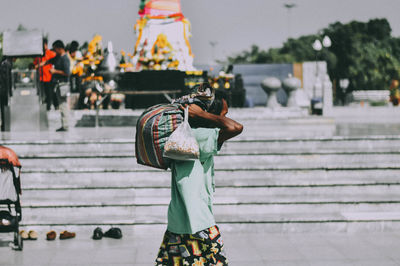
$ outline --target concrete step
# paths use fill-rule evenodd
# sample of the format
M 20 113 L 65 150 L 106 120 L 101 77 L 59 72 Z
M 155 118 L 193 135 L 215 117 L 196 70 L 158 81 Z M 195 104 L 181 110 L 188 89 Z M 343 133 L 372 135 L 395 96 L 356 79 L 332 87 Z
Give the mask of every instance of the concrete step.
M 322 154 L 337 153 L 341 154 L 362 153 L 397 153 L 400 149 L 400 139 L 386 140 L 361 140 L 342 139 L 340 140 L 331 139 L 319 140 L 302 140 L 291 139 L 287 140 L 263 140 L 233 141 L 225 143 L 221 150 L 221 154 Z
M 136 126 L 136 125 L 138 118 L 137 116 L 113 115 L 100 115 L 98 118 L 98 126 L 103 127 L 132 127 Z M 96 125 L 96 115 L 84 114 L 80 120 L 76 121 L 75 125 L 73 126 L 78 127 L 95 127 Z
M 7 145 L 7 147 L 11 148 L 18 154 L 20 158 L 43 157 L 61 157 L 59 158 L 68 157 L 91 156 L 105 156 L 109 155 L 130 156 L 134 156 L 134 142 L 121 140 L 122 141 L 99 141 L 95 142 L 85 141 L 57 142 L 47 142 L 25 143 Z
M 247 155 L 215 156 L 215 169 L 243 170 L 254 169 L 265 170 L 302 169 L 377 169 L 383 169 L 387 168 L 394 169 L 399 169 L 400 154 L 314 154 L 310 155 Z M 62 159 L 52 158 L 26 158 L 21 160 L 24 171 L 47 172 L 56 171 L 54 172 L 77 171 L 135 171 L 139 170 L 146 171 L 149 167 L 138 165 L 134 157 L 124 157 L 112 156 L 108 158 L 103 157 L 95 158 L 66 158 Z
M 344 139 L 328 139 L 314 140 L 310 139 L 266 140 L 241 140 L 230 141 L 224 144 L 220 154 L 301 154 L 350 153 L 398 153 L 400 149 L 400 138 L 390 139 Z M 11 148 L 22 158 L 41 157 L 58 157 L 62 158 L 67 157 L 75 157 L 84 156 L 88 157 L 95 156 L 109 156 L 113 155 L 124 156 L 134 156 L 135 145 L 132 140 L 121 140 L 117 141 L 79 141 L 57 142 L 44 142 L 40 141 L 31 143 L 11 143 L 7 146 Z
M 317 204 L 332 203 L 359 203 L 363 202 L 374 203 L 388 202 L 393 203 L 400 203 L 400 185 L 377 185 L 373 186 L 352 186 L 342 187 L 338 186 L 330 187 L 293 187 L 289 188 L 283 187 L 257 187 L 242 187 L 232 188 L 230 187 L 218 188 L 215 195 L 214 203 L 223 205 L 250 204 L 271 204 L 275 203 L 284 204 L 313 203 Z M 124 188 L 116 189 L 84 189 L 42 190 L 23 190 L 22 200 L 24 207 L 34 207 L 91 206 L 117 206 L 126 205 L 139 206 L 168 205 L 170 200 L 170 188 Z
M 393 170 L 383 169 L 381 170 L 334 170 L 330 171 L 320 170 L 267 171 L 255 170 L 215 171 L 215 179 L 217 188 L 222 187 L 293 187 L 358 186 L 373 186 L 377 184 L 388 185 L 400 185 L 400 170 Z M 152 171 L 149 167 L 149 171 L 139 172 L 57 172 L 59 173 L 46 172 L 22 173 L 22 183 L 23 189 L 53 189 L 106 188 L 169 188 L 171 181 L 171 173 L 168 171 Z
M 357 233 L 386 232 L 397 233 L 400 229 L 400 221 L 355 221 L 349 222 L 345 221 L 315 222 L 297 222 L 275 223 L 227 223 L 219 222 L 218 224 L 223 235 L 230 232 L 235 233 L 268 233 L 272 234 L 281 233 L 312 233 L 348 233 L 352 234 Z M 73 232 L 77 232 L 78 236 L 88 239 L 92 238 L 93 230 L 99 225 L 81 225 L 24 225 L 21 229 L 30 230 L 34 230 L 38 232 L 40 238 L 44 238 L 48 231 L 53 230 L 60 232 L 66 229 Z M 166 224 L 138 224 L 130 225 L 112 224 L 119 227 L 123 231 L 124 236 L 135 235 L 159 236 L 161 240 L 167 226 Z M 104 231 L 108 230 L 111 226 L 111 224 L 100 224 Z
M 329 118 L 312 116 L 308 116 L 306 110 L 286 110 L 289 108 L 284 108 L 281 110 L 272 110 L 267 108 L 237 109 L 234 108 L 229 110 L 228 116 L 244 124 L 245 128 L 249 128 L 253 124 L 258 124 L 258 128 L 262 125 L 268 125 L 268 127 L 277 126 L 288 128 L 288 130 L 283 130 L 281 134 L 290 134 L 291 130 L 288 127 L 292 129 L 300 124 L 304 126 L 312 127 L 313 128 L 307 131 L 302 131 L 300 134 L 308 132 L 313 133 L 319 131 L 320 134 L 332 134 L 335 128 L 334 121 Z M 100 121 L 104 120 L 108 120 L 114 116 L 118 116 L 126 122 L 111 121 L 110 126 L 128 126 L 133 125 L 137 117 L 141 114 L 143 110 L 136 111 L 124 110 L 100 110 Z M 70 114 L 71 126 L 79 126 L 78 120 L 82 120 L 83 116 L 89 117 L 91 121 L 87 125 L 93 125 L 94 112 L 90 110 L 86 110 L 82 111 L 75 111 Z M 50 122 L 50 128 L 55 129 L 59 124 L 59 112 L 52 111 L 48 113 Z M 272 134 L 278 131 L 271 131 L 267 132 Z M 252 133 L 256 133 L 259 131 L 251 130 Z M 103 126 L 101 122 L 99 126 Z
M 238 140 L 248 140 L 272 138 L 276 139 L 289 138 L 319 138 L 323 137 L 330 138 L 336 135 L 336 127 L 334 122 L 326 123 L 319 123 L 319 121 L 310 121 L 306 120 L 288 120 L 290 121 L 280 120 L 273 121 L 265 120 L 256 120 L 249 122 L 238 120 L 244 124 L 244 130 L 241 135 L 234 139 Z M 49 131 L 38 134 L 33 133 L 21 132 L 2 133 L 2 138 L 6 141 L 12 142 L 19 141 L 56 140 L 61 141 L 66 140 L 82 140 L 105 139 L 113 140 L 117 138 L 134 140 L 136 131 L 135 127 L 119 127 L 93 128 L 74 128 L 72 124 L 69 132 L 59 133 L 54 130 L 60 126 L 60 118 L 58 113 L 56 120 L 56 125 L 50 121 Z
M 333 222 L 351 222 L 364 221 L 364 222 L 393 221 L 400 222 L 400 204 L 374 204 L 374 209 L 371 209 L 371 204 L 363 204 L 330 204 L 329 206 L 319 205 L 304 204 L 282 205 L 278 204 L 266 205 L 215 205 L 214 212 L 217 223 L 231 223 L 236 224 L 249 223 L 253 224 L 268 223 L 283 223 L 316 222 L 322 223 Z M 23 208 L 23 217 L 22 224 L 27 225 L 107 225 L 117 225 L 124 224 L 128 225 L 143 224 L 163 224 L 167 222 L 167 206 L 108 206 L 104 207 L 66 208 Z
M 322 121 L 331 120 L 324 117 L 318 116 L 309 116 L 308 111 L 297 107 L 286 107 L 277 109 L 273 109 L 264 107 L 244 108 L 229 108 L 229 117 L 239 120 L 268 120 L 283 119 L 285 120 L 294 118 L 297 119 L 309 119 L 315 121 Z M 141 115 L 145 109 L 116 109 L 102 109 L 98 111 L 100 116 L 120 116 L 137 117 Z M 71 110 L 70 112 L 71 120 L 77 120 L 81 119 L 85 115 L 90 115 L 92 116 L 96 115 L 96 110 Z M 49 115 L 56 117 L 60 116 L 58 111 L 50 110 Z

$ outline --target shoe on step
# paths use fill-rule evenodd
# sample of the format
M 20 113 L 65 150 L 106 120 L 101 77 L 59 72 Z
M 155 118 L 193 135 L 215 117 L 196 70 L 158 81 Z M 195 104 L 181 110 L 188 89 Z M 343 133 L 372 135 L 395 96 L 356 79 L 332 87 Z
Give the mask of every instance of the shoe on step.
M 53 230 L 49 231 L 46 235 L 46 239 L 50 241 L 52 241 L 56 239 L 57 233 Z
M 122 237 L 122 233 L 120 229 L 118 228 L 112 228 L 110 229 L 106 232 L 105 232 L 103 236 L 106 237 L 117 239 L 123 238 Z
M 60 234 L 60 240 L 71 239 L 71 238 L 75 238 L 76 234 L 74 232 L 62 231 Z
M 29 235 L 27 231 L 23 230 L 22 230 L 18 233 L 20 234 L 22 239 L 24 240 L 28 240 L 29 239 Z
M 93 234 L 92 239 L 97 240 L 98 240 L 102 239 L 103 235 L 103 232 L 101 228 L 99 227 L 98 227 L 94 230 Z
M 58 132 L 64 132 L 68 131 L 66 128 L 62 127 L 60 128 L 59 128 L 55 131 Z
M 38 239 L 38 235 L 36 231 L 32 230 L 30 230 L 28 234 L 29 240 L 36 240 Z

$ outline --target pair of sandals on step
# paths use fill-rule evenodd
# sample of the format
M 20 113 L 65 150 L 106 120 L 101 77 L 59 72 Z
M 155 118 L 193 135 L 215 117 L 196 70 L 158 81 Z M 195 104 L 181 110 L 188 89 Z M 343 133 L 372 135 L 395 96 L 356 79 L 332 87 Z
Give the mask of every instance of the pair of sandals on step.
M 118 228 L 114 227 L 110 229 L 104 233 L 100 227 L 98 227 L 94 230 L 93 234 L 92 239 L 97 240 L 99 240 L 105 237 L 117 239 L 121 239 L 122 237 L 122 231 Z

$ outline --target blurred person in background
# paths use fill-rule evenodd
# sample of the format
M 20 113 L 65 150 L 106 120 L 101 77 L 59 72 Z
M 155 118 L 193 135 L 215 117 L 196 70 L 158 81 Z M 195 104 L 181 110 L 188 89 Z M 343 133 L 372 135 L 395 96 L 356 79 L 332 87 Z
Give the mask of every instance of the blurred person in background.
M 51 108 L 53 102 L 55 109 L 59 108 L 57 100 L 55 98 L 51 81 L 52 81 L 52 75 L 50 72 L 52 65 L 50 64 L 39 67 L 40 62 L 45 62 L 55 57 L 56 53 L 48 48 L 48 41 L 45 37 L 43 40 L 43 57 L 39 58 L 35 58 L 34 62 L 35 68 L 39 68 L 40 87 L 43 94 L 44 91 L 46 105 L 48 112 Z
M 70 61 L 65 49 L 64 43 L 60 40 L 58 40 L 53 43 L 53 48 L 56 53 L 56 57 L 55 57 L 49 61 L 55 67 L 50 70 L 52 74 L 52 82 L 55 90 L 53 90 L 56 94 L 57 99 L 60 105 L 61 123 L 61 127 L 57 130 L 58 132 L 63 131 L 68 131 L 69 125 L 69 114 L 67 102 L 67 95 L 63 94 L 60 88 L 62 83 L 69 83 L 70 71 Z
M 81 76 L 83 72 L 82 54 L 79 50 L 79 44 L 78 42 L 74 40 L 69 45 L 68 55 L 70 60 L 70 69 L 71 75 L 70 79 L 71 85 L 71 91 L 74 92 L 80 92 L 81 82 Z
M 53 68 L 50 69 L 50 73 L 52 74 L 52 90 L 55 94 L 57 103 L 60 107 L 61 119 L 61 127 L 55 131 L 57 132 L 64 131 L 68 131 L 69 123 L 69 116 L 67 100 L 67 96 L 70 89 L 69 76 L 70 78 L 70 60 L 66 51 L 64 43 L 60 40 L 56 40 L 52 45 L 53 49 L 57 56 L 49 60 L 41 63 L 40 66 L 48 65 L 49 64 L 53 65 Z M 68 91 L 64 90 L 68 85 Z

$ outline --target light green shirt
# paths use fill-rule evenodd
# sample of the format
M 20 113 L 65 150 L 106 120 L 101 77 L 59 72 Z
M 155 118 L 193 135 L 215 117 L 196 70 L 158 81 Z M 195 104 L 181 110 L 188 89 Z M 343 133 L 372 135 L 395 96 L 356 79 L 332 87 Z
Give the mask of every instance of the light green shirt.
M 215 225 L 212 207 L 213 203 L 214 179 L 214 163 L 213 156 L 217 154 L 219 129 L 202 128 L 192 129 L 199 145 L 200 151 L 200 158 L 192 161 L 173 161 L 171 168 L 172 177 L 171 186 L 171 199 L 168 210 L 168 231 L 178 234 L 193 234 L 199 231 L 206 229 Z

